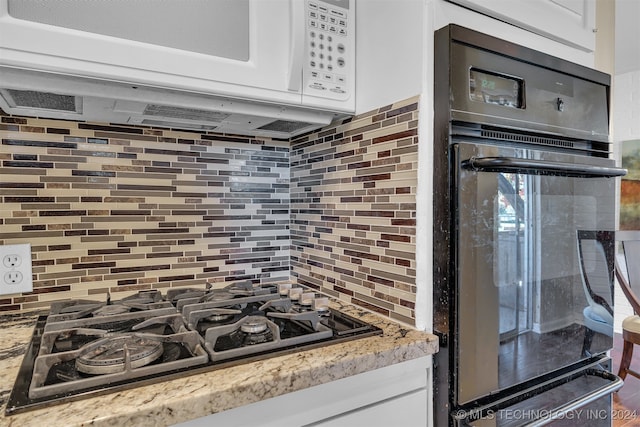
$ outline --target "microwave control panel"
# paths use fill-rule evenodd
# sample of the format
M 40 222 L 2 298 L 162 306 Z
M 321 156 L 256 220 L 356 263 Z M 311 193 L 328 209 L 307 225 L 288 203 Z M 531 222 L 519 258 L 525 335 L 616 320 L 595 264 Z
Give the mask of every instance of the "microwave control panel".
M 345 100 L 353 95 L 355 74 L 355 14 L 349 5 L 353 6 L 354 0 L 308 0 L 305 7 L 306 17 L 306 62 L 303 68 L 303 94 L 338 100 Z

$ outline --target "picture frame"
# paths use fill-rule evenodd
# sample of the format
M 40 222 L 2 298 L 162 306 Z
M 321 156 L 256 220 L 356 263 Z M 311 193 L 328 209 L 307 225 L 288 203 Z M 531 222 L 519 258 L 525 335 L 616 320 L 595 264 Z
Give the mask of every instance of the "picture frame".
M 628 170 L 628 174 L 621 178 L 620 205 L 620 217 L 619 230 L 640 230 L 640 139 L 634 139 L 621 142 L 622 156 L 622 167 Z

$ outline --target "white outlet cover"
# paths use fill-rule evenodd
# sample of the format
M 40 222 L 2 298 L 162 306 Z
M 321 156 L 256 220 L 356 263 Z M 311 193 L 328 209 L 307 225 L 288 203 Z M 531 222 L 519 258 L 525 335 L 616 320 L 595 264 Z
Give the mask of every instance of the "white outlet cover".
M 31 253 L 31 244 L 17 244 L 15 245 L 0 245 L 0 295 L 33 292 Z

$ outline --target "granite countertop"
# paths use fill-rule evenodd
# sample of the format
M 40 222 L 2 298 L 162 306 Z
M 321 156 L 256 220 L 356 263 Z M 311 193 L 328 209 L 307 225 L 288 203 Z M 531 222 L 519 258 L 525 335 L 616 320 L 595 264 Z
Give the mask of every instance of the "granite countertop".
M 0 330 L 0 398 L 2 403 L 0 425 L 7 426 L 132 426 L 165 426 L 216 413 L 258 401 L 435 353 L 438 349 L 437 337 L 396 323 L 388 319 L 340 302 L 334 302 L 332 307 L 377 326 L 383 330 L 383 334 L 239 365 L 206 372 L 95 397 L 64 403 L 48 408 L 35 410 L 4 417 L 5 407 L 37 318 L 37 313 L 0 316 L 3 326 Z

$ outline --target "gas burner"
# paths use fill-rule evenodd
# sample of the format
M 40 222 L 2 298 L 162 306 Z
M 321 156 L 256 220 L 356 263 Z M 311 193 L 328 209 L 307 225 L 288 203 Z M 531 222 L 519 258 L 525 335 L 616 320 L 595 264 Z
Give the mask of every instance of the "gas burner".
M 264 332 L 267 328 L 267 321 L 265 317 L 257 315 L 249 316 L 245 320 L 240 327 L 240 330 L 248 334 L 258 334 Z
M 76 361 L 76 367 L 78 371 L 86 374 L 97 375 L 116 373 L 148 365 L 163 355 L 163 346 L 160 338 L 136 334 L 125 334 L 101 339 L 88 344 L 82 347 Z
M 129 307 L 122 305 L 105 305 L 92 312 L 92 316 L 111 316 L 119 314 L 127 313 L 130 311 Z
M 273 332 L 269 327 L 268 321 L 264 316 L 256 315 L 252 315 L 242 319 L 239 329 L 237 329 L 229 334 L 228 338 L 228 342 L 224 339 L 218 343 L 218 349 L 223 349 L 229 344 L 236 348 L 241 348 L 247 346 L 251 346 L 271 342 L 274 340 L 274 336 Z
M 251 333 L 247 334 L 243 337 L 242 344 L 244 346 L 250 346 L 258 344 L 267 343 L 273 341 L 273 335 L 270 330 L 266 330 L 261 333 Z

